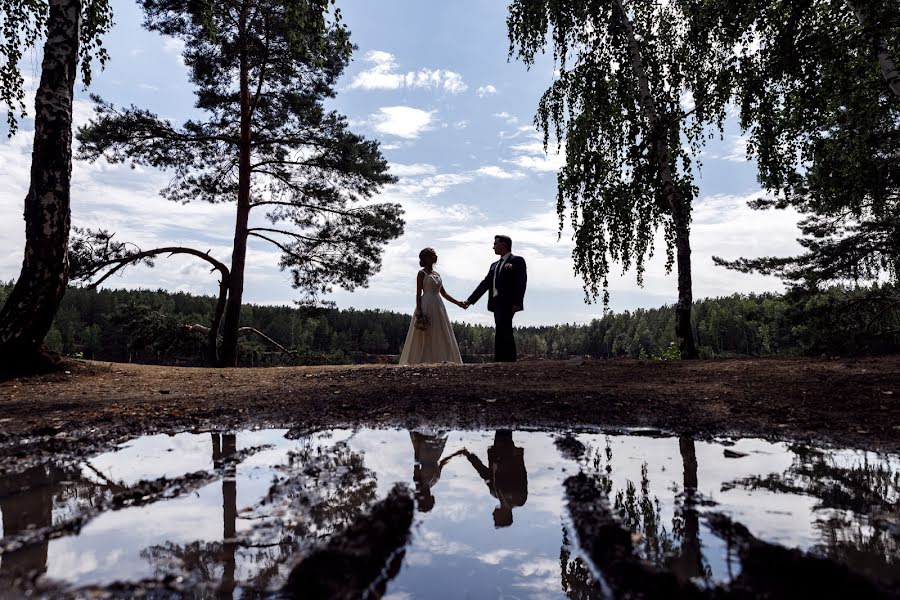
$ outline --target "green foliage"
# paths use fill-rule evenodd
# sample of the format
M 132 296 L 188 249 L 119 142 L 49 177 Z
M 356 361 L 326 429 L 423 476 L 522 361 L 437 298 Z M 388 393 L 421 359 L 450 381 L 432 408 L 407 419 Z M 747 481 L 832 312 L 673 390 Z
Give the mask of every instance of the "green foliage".
M 191 322 L 190 315 L 180 315 L 162 312 L 147 304 L 132 302 L 127 302 L 116 307 L 110 318 L 110 324 L 119 328 L 127 338 L 127 349 L 131 355 L 136 352 L 147 352 L 158 357 L 163 355 L 178 356 L 198 356 L 205 347 L 205 336 L 201 333 L 190 329 Z
M 900 289 L 896 286 L 876 285 L 871 288 L 847 288 L 835 287 L 816 294 L 794 292 L 788 295 L 789 302 L 785 317 L 788 323 L 792 323 L 791 334 L 800 353 L 815 355 L 825 354 L 830 355 L 862 354 L 896 352 L 900 347 Z
M 553 134 L 560 148 L 564 138 L 566 163 L 558 175 L 557 207 L 561 230 L 568 210 L 575 234 L 574 269 L 583 278 L 587 300 L 596 299 L 602 287 L 604 304 L 608 302 L 607 279 L 613 261 L 626 269 L 634 266 L 641 283 L 646 259 L 653 255 L 654 234 L 661 226 L 665 233 L 668 270 L 673 265 L 677 218 L 683 219 L 685 233 L 696 192 L 692 162 L 703 146 L 709 124 L 721 128 L 730 91 L 727 79 L 727 54 L 709 41 L 707 32 L 690 21 L 685 2 L 594 0 L 514 0 L 509 7 L 508 26 L 510 51 L 530 66 L 549 43 L 560 74 L 541 99 L 534 122 L 543 130 L 545 149 Z M 671 182 L 661 175 L 664 169 L 671 173 Z M 693 107 L 682 106 L 686 99 L 692 97 Z
M 846 355 L 900 351 L 900 291 L 895 285 L 852 289 L 835 287 L 817 294 L 787 294 L 735 295 L 695 302 L 693 308 L 698 346 L 703 357 L 755 356 Z M 205 336 L 189 326 L 205 322 L 216 300 L 212 297 L 144 290 L 99 290 L 72 287 L 66 293 L 46 344 L 59 353 L 111 361 L 204 365 Z M 389 311 L 318 309 L 247 305 L 242 312 L 243 325 L 255 328 L 297 353 L 291 358 L 254 336 L 241 336 L 240 365 L 265 366 L 292 364 L 348 364 L 356 362 L 394 362 L 401 350 L 410 324 L 410 316 Z M 673 335 L 674 315 L 670 306 L 606 314 L 588 324 L 520 327 L 515 330 L 516 343 L 523 358 L 566 359 L 574 355 L 600 358 L 645 358 L 651 360 L 678 360 L 679 354 Z M 494 336 L 493 327 L 453 323 L 454 332 L 466 362 L 492 361 Z M 0 285 L 0 295 L 11 288 L 11 284 Z
M 670 342 L 669 346 L 653 357 L 662 360 L 672 361 L 673 360 L 680 360 L 680 354 L 676 345 L 674 341 Z M 768 354 L 771 350 L 764 345 L 765 350 Z
M 769 257 L 717 262 L 728 267 L 779 275 L 792 285 L 815 288 L 840 280 L 873 282 L 885 278 L 897 283 L 900 260 L 900 104 L 900 81 L 887 81 L 886 65 L 900 57 L 900 2 L 896 0 L 806 0 L 787 2 L 776 0 L 715 0 L 703 3 L 702 14 L 719 46 L 739 49 L 734 72 L 734 92 L 742 126 L 748 138 L 747 155 L 757 161 L 760 181 L 773 198 L 752 203 L 757 208 L 783 208 L 792 206 L 808 216 L 801 224 L 804 253 L 793 257 Z
M 27 51 L 34 48 L 44 34 L 49 12 L 49 0 L 0 0 L 0 101 L 8 107 L 6 117 L 10 137 L 17 132 L 17 115 L 26 116 L 24 80 L 19 70 L 20 61 Z M 81 5 L 81 25 L 79 33 L 79 50 L 78 57 L 82 80 L 85 86 L 90 85 L 92 74 L 92 59 L 96 58 L 103 68 L 108 60 L 108 54 L 102 43 L 102 38 L 112 26 L 112 9 L 108 0 L 85 0 Z

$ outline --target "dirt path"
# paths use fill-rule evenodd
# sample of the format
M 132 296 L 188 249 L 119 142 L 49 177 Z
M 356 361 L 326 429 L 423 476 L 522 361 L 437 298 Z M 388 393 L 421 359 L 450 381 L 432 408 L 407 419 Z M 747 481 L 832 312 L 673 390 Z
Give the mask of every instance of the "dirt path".
M 900 451 L 900 356 L 853 359 L 787 359 L 662 362 L 627 360 L 546 361 L 455 366 L 402 367 L 381 365 L 218 370 L 72 361 L 66 373 L 0 382 L 0 460 L 38 448 L 46 452 L 74 442 L 100 444 L 143 432 L 278 425 L 303 428 L 356 423 L 378 426 L 414 426 L 427 423 L 460 429 L 486 427 L 650 427 L 703 436 L 731 434 L 811 441 L 882 450 Z

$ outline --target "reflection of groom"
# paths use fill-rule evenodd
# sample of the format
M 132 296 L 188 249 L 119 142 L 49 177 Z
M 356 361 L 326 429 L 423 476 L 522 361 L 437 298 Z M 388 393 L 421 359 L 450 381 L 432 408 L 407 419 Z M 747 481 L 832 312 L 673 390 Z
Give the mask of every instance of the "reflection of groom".
M 495 316 L 495 361 L 512 362 L 516 360 L 516 349 L 512 324 L 514 313 L 523 310 L 523 302 L 527 280 L 526 264 L 524 259 L 511 253 L 511 239 L 503 235 L 496 235 L 494 241 L 493 250 L 501 258 L 492 264 L 485 278 L 472 293 L 464 304 L 465 308 L 477 302 L 484 293 L 490 290 L 487 307 Z
M 466 457 L 487 485 L 491 494 L 499 500 L 500 505 L 494 509 L 493 516 L 495 527 L 505 527 L 511 525 L 513 521 L 512 508 L 525 505 L 527 498 L 527 474 L 524 461 L 524 449 L 514 445 L 511 430 L 498 430 L 495 434 L 493 445 L 488 448 L 488 467 L 484 465 L 479 458 L 467 450 L 464 450 Z

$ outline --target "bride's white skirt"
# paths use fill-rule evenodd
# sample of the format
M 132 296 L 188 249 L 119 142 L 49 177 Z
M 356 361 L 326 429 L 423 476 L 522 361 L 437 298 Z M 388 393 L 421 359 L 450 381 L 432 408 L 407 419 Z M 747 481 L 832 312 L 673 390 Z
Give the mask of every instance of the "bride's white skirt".
M 445 362 L 462 364 L 462 359 L 443 300 L 437 293 L 424 293 L 421 299 L 422 311 L 429 319 L 430 325 L 427 329 L 423 330 L 415 328 L 415 315 L 411 320 L 409 329 L 399 361 L 399 365 L 410 365 L 426 363 L 438 363 Z

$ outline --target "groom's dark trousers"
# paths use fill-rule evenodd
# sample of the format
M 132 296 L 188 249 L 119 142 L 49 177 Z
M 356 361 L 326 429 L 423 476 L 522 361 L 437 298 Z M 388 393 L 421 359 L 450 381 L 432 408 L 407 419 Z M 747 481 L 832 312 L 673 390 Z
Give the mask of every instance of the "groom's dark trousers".
M 527 282 L 527 272 L 525 259 L 511 254 L 505 261 L 499 260 L 491 265 L 487 275 L 468 299 L 469 304 L 475 304 L 482 295 L 488 293 L 488 310 L 493 312 L 495 321 L 495 360 L 499 362 L 511 362 L 516 360 L 517 354 L 512 323 L 514 314 L 513 307 L 524 308 L 523 300 Z M 492 294 L 496 275 L 497 295 Z
M 494 309 L 495 331 L 495 361 L 500 362 L 512 362 L 516 360 L 517 354 L 513 330 L 513 313 L 511 307 L 504 307 Z

